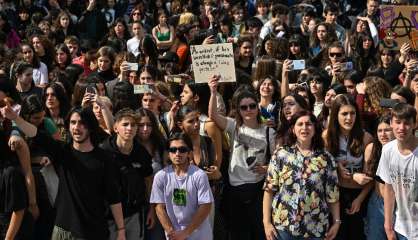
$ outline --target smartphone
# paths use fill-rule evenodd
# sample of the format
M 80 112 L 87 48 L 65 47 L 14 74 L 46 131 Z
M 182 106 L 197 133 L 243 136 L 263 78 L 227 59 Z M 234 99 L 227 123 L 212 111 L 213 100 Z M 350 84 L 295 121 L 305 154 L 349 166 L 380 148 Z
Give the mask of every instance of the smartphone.
M 293 64 L 292 70 L 301 70 L 305 69 L 305 60 L 292 60 L 292 66 Z
M 397 104 L 399 103 L 399 100 L 389 99 L 385 98 L 380 100 L 380 106 L 383 108 L 392 108 Z
M 152 92 L 152 90 L 150 86 L 148 85 L 134 85 L 134 94 L 143 94 L 148 92 Z
M 309 87 L 307 83 L 308 82 L 302 82 L 297 85 L 305 88 L 308 89 L 309 89 Z
M 273 117 L 272 115 L 266 108 L 262 107 L 260 111 L 263 117 L 267 117 L 265 118 L 270 119 Z
M 351 62 L 343 62 L 342 65 L 341 71 L 349 71 L 353 70 L 353 63 Z
M 182 81 L 182 77 L 179 75 L 168 75 L 167 77 L 166 75 L 167 82 L 177 83 L 181 83 Z
M 86 88 L 86 93 L 95 94 L 97 93 L 97 88 L 96 90 L 95 84 L 89 84 Z
M 132 71 L 138 71 L 139 67 L 139 64 L 137 63 L 133 63 L 129 62 L 128 61 L 127 66 L 129 66 L 129 70 Z

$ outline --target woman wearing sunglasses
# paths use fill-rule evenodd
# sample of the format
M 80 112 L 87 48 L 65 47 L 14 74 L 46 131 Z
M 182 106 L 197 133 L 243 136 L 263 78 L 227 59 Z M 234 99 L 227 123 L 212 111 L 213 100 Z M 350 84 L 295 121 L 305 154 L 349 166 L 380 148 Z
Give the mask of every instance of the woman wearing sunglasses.
M 218 83 L 220 76 L 214 75 L 209 80 L 209 86 L 211 91 L 211 95 L 209 105 L 209 116 L 218 126 L 222 130 L 228 134 L 231 148 L 228 172 L 229 183 L 226 183 L 224 191 L 227 211 L 226 214 L 227 220 L 230 227 L 230 234 L 232 240 L 238 239 L 243 240 L 264 239 L 264 232 L 262 222 L 262 196 L 263 192 L 262 188 L 267 168 L 267 163 L 275 146 L 275 132 L 272 128 L 268 128 L 261 123 L 261 115 L 258 109 L 258 101 L 256 95 L 252 92 L 245 90 L 239 92 L 235 99 L 236 112 L 235 119 L 223 116 L 219 114 L 216 108 L 217 102 L 216 96 Z
M 156 213 L 165 231 L 167 239 L 178 239 L 199 240 L 203 239 L 212 240 L 213 236 L 208 217 L 210 212 L 213 199 L 208 179 L 204 171 L 195 166 L 190 164 L 193 154 L 193 146 L 192 141 L 185 133 L 173 133 L 168 142 L 168 146 L 169 158 L 172 164 L 166 167 L 155 175 L 152 188 L 150 200 L 150 204 L 156 204 Z

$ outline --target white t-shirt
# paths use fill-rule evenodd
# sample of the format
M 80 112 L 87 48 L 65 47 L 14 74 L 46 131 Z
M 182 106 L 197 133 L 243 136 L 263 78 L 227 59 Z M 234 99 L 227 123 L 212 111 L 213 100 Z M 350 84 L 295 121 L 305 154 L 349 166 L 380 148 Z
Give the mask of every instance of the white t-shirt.
M 227 118 L 227 126 L 225 130 L 228 132 L 230 138 L 231 154 L 229 167 L 228 171 L 230 184 L 233 186 L 237 186 L 249 183 L 256 183 L 263 180 L 265 176 L 253 172 L 252 169 L 256 163 L 266 164 L 267 139 L 266 138 L 266 125 L 256 129 L 250 128 L 243 125 L 236 130 L 236 121 L 231 118 Z M 270 154 L 272 155 L 275 149 L 275 142 L 276 132 L 271 128 L 269 128 L 269 134 Z
M 40 62 L 40 64 L 39 68 L 34 68 L 33 71 L 33 78 L 35 85 L 43 85 L 48 84 L 48 70 L 46 65 L 42 62 Z
M 133 37 L 127 41 L 127 50 L 128 52 L 133 54 L 136 58 L 140 53 L 140 40 L 135 37 Z
M 377 175 L 386 183 L 392 185 L 395 194 L 396 206 L 395 231 L 410 239 L 418 239 L 418 183 L 416 178 L 418 175 L 418 147 L 410 154 L 405 156 L 399 152 L 397 140 L 393 140 L 383 146 L 379 165 L 377 171 Z
M 200 205 L 213 202 L 213 196 L 206 173 L 194 165 L 189 166 L 186 176 L 179 177 L 175 173 L 171 164 L 165 168 L 161 170 L 155 175 L 151 192 L 150 203 L 164 203 L 166 208 L 167 214 L 175 230 L 183 230 L 191 223 L 192 219 Z M 211 225 L 210 227 L 209 218 L 206 218 L 203 222 L 187 239 L 190 240 L 213 240 Z

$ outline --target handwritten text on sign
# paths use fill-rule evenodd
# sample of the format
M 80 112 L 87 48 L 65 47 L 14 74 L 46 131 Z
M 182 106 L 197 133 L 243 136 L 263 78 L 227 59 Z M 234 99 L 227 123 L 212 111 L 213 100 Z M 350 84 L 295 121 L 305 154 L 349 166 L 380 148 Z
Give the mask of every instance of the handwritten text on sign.
M 226 43 L 224 44 L 196 45 L 191 45 L 191 52 L 192 60 L 195 82 L 207 82 L 209 78 L 213 75 L 221 75 L 220 82 L 236 82 L 235 73 L 234 58 L 233 51 L 233 47 L 231 43 Z

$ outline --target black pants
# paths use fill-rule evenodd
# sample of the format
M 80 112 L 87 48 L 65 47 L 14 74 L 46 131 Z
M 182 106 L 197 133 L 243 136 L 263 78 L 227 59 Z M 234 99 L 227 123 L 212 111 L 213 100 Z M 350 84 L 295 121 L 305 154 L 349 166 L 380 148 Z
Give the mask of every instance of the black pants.
M 264 229 L 262 221 L 262 204 L 263 192 L 262 188 L 264 181 L 253 184 L 245 184 L 238 186 L 227 186 L 224 192 L 226 200 L 225 210 L 230 236 L 230 240 L 264 240 L 265 238 Z
M 51 238 L 53 228 L 55 219 L 56 211 L 51 205 L 49 200 L 48 195 L 46 184 L 44 179 L 40 171 L 42 167 L 38 165 L 32 165 L 32 169 L 35 181 L 36 186 L 36 190 L 37 202 L 40 214 L 38 218 L 35 222 L 34 229 L 33 240 L 50 240 Z
M 367 199 L 363 201 L 360 211 L 352 215 L 346 214 L 346 209 L 350 209 L 352 201 L 361 193 L 362 189 L 351 189 L 340 187 L 340 211 L 342 223 L 339 229 L 336 239 L 339 240 L 365 240 L 366 238 L 364 234 L 364 223 L 363 219 L 367 211 L 366 206 L 367 208 Z

